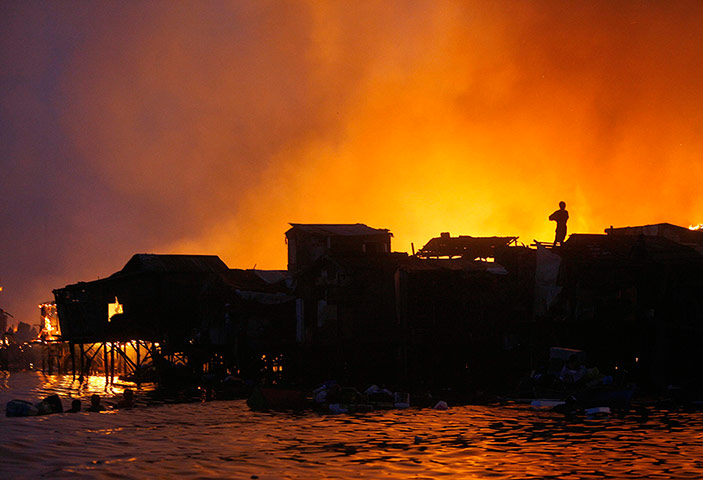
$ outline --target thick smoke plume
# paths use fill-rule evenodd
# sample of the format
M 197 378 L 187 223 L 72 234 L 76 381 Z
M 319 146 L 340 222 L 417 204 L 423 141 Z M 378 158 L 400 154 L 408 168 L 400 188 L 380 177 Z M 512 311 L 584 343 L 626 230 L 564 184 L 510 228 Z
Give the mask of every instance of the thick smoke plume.
M 571 213 L 570 232 L 602 232 L 605 227 L 664 222 L 687 226 L 703 221 L 703 198 L 697 193 L 703 179 L 702 142 L 703 6 L 698 2 L 485 2 L 193 2 L 172 3 L 4 2 L 0 8 L 0 167 L 2 239 L 0 258 L 0 305 L 21 320 L 36 323 L 36 303 L 50 299 L 52 288 L 111 274 L 137 252 L 219 254 L 231 267 L 286 268 L 284 233 L 288 222 L 361 222 L 393 231 L 395 250 L 407 251 L 443 231 L 471 235 L 519 235 L 522 241 L 552 240 L 554 226 L 546 218 L 562 199 Z

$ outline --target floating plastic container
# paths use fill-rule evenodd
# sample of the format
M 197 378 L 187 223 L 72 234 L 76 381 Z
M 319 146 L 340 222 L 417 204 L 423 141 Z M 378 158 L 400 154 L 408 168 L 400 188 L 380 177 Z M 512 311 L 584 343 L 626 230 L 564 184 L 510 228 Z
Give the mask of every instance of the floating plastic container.
M 336 404 L 329 404 L 328 408 L 330 413 L 334 414 L 338 414 L 349 413 L 349 409 L 344 407 L 340 404 L 334 403 Z
M 21 417 L 37 415 L 39 410 L 31 403 L 27 401 L 15 399 L 8 402 L 6 406 L 6 417 Z
M 585 351 L 561 347 L 550 347 L 550 360 L 568 361 L 573 354 L 579 361 L 584 362 L 586 358 Z
M 567 402 L 561 400 L 549 399 L 536 399 L 531 402 L 530 406 L 537 409 L 542 408 L 553 408 L 557 406 L 563 405 Z
M 585 409 L 585 411 L 586 415 L 591 416 L 602 414 L 610 414 L 611 412 L 610 408 L 608 407 L 593 407 L 595 408 L 591 408 Z

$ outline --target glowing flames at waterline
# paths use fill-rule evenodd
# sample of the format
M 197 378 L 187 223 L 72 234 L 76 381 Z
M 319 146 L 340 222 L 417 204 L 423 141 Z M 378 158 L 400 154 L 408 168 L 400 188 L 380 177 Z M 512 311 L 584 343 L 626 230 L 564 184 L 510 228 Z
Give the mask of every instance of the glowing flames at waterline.
M 38 305 L 40 313 L 41 320 L 38 338 L 46 342 L 54 341 L 60 338 L 61 334 L 60 325 L 56 305 L 53 303 L 43 303 Z

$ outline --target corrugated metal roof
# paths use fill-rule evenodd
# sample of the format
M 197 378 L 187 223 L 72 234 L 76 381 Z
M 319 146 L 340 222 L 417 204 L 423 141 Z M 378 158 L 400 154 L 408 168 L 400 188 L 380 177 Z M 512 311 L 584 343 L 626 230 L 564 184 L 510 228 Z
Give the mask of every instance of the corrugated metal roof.
M 689 228 L 679 226 L 668 223 L 657 224 L 611 228 L 604 230 L 608 235 L 615 236 L 636 236 L 640 235 L 665 237 L 675 242 L 685 244 L 693 244 L 703 246 L 703 231 L 699 230 L 693 230 Z
M 135 254 L 118 274 L 122 274 L 146 272 L 224 272 L 229 270 L 228 266 L 217 256 L 213 255 L 171 255 L 149 254 Z
M 287 270 L 254 270 L 252 271 L 268 284 L 273 284 L 282 282 L 286 280 L 288 275 Z
M 286 234 L 295 229 L 324 236 L 357 236 L 380 235 L 391 234 L 388 229 L 376 229 L 360 223 L 352 224 L 307 224 L 289 223 L 293 228 L 289 230 Z
M 282 271 L 271 271 L 251 270 L 231 269 L 221 274 L 220 277 L 226 284 L 239 290 L 263 292 L 273 293 L 289 291 L 286 281 L 286 277 Z
M 658 236 L 663 229 L 668 228 L 684 231 L 688 231 L 687 228 L 668 223 L 660 223 L 656 224 L 650 224 L 637 226 L 617 227 L 612 227 L 605 229 L 606 234 L 618 235 L 616 234 L 627 235 L 637 235 L 641 234 L 653 236 Z
M 622 260 L 631 261 L 636 260 L 641 261 L 645 260 L 663 262 L 693 262 L 698 263 L 702 262 L 703 258 L 695 248 L 676 242 L 664 237 L 652 236 L 585 234 L 572 234 L 565 243 L 562 250 L 564 254 L 583 261 L 590 260 Z
M 494 257 L 496 247 L 503 247 L 518 239 L 518 237 L 477 237 L 465 236 L 451 237 L 448 233 L 432 239 L 423 247 L 418 251 L 417 255 L 424 258 L 439 257 L 450 257 L 463 256 L 471 260 L 478 257 L 483 258 Z

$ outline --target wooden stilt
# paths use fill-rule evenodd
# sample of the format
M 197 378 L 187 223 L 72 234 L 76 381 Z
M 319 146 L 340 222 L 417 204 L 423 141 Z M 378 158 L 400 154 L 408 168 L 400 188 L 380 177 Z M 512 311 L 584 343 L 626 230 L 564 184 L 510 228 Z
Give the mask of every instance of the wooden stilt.
M 136 339 L 136 356 L 135 375 L 135 379 L 138 386 L 140 383 L 140 368 L 141 364 L 140 353 L 140 341 Z
M 80 342 L 79 346 L 80 358 L 80 370 L 79 379 L 80 383 L 82 383 L 84 378 L 85 372 L 85 355 L 84 344 Z
M 71 361 L 72 371 L 72 375 L 74 381 L 75 379 L 76 373 L 75 352 L 75 344 L 72 342 L 69 343 Z
M 110 354 L 110 374 L 111 384 L 114 384 L 115 364 L 115 342 L 111 343 Z
M 120 374 L 125 375 L 127 374 L 125 366 L 125 362 L 122 356 L 125 349 L 125 346 L 118 346 L 118 349 L 119 347 L 118 353 L 120 353 L 117 358 L 117 369 Z
M 61 376 L 62 375 L 66 373 L 66 353 L 65 344 L 61 343 L 62 344 L 57 344 L 60 354 L 58 358 L 58 372 Z
M 103 352 L 103 365 L 105 377 L 105 386 L 106 390 L 109 385 L 109 367 L 108 369 L 109 364 L 107 346 L 107 342 L 103 342 L 102 344 Z

